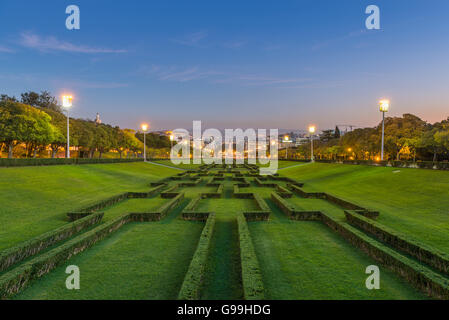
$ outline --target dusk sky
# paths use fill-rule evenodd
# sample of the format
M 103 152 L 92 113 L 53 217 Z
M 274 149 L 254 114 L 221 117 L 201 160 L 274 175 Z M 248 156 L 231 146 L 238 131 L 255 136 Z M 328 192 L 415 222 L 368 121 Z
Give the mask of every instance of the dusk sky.
M 137 128 L 141 122 L 148 121 L 153 129 L 191 128 L 192 120 L 202 120 L 205 127 L 228 128 L 278 128 L 305 129 L 310 122 L 322 129 L 333 128 L 337 124 L 350 124 L 360 126 L 374 126 L 382 119 L 376 103 L 381 98 L 389 98 L 392 102 L 390 116 L 413 113 L 430 122 L 441 121 L 449 116 L 449 0 L 417 1 L 413 0 L 363 1 L 358 0 L 308 1 L 101 1 L 40 1 L 0 0 L 0 93 L 19 96 L 21 92 L 48 90 L 57 96 L 64 92 L 74 93 L 75 99 L 71 114 L 76 117 L 93 118 L 98 111 L 103 121 L 126 128 Z M 366 30 L 365 25 L 365 8 L 371 4 L 379 5 L 381 30 Z M 81 30 L 67 30 L 65 8 L 72 4 L 78 5 L 81 12 Z

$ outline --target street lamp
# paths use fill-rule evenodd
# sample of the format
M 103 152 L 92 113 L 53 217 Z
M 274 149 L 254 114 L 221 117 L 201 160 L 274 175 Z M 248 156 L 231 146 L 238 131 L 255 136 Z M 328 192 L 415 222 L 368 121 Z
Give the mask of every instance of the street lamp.
M 287 161 L 288 157 L 288 147 L 289 137 L 290 136 L 286 135 L 284 137 L 284 142 L 286 145 L 286 154 L 285 158 Z
M 146 131 L 148 130 L 148 126 L 147 124 L 143 124 L 142 123 L 141 128 L 143 132 L 144 138 L 144 162 L 146 162 Z
M 384 159 L 384 129 L 385 117 L 385 113 L 388 112 L 390 105 L 390 101 L 386 99 L 384 99 L 379 101 L 380 111 L 381 113 L 382 111 L 382 133 L 381 152 L 381 161 L 385 160 Z
M 314 162 L 313 145 L 313 134 L 315 133 L 316 129 L 316 127 L 312 125 L 308 127 L 310 128 L 309 129 L 311 144 L 311 162 Z
M 63 106 L 66 110 L 67 114 L 67 143 L 66 154 L 66 158 L 70 158 L 70 152 L 69 147 L 70 149 L 69 126 L 69 108 L 72 107 L 72 102 L 73 98 L 72 95 L 63 95 L 62 98 L 62 102 Z
M 171 148 L 173 148 L 174 135 L 172 133 L 170 136 Z

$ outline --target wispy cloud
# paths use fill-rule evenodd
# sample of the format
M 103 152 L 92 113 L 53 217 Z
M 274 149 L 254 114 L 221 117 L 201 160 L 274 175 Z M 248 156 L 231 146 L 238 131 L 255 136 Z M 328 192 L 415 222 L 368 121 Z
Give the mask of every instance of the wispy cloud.
M 200 46 L 200 42 L 208 36 L 208 32 L 206 31 L 198 31 L 200 32 L 196 32 L 188 34 L 181 38 L 177 39 L 172 39 L 173 42 L 184 45 L 189 46 Z
M 5 53 L 13 53 L 16 52 L 12 49 L 11 48 L 0 45 L 0 52 Z
M 231 42 L 224 42 L 222 46 L 226 48 L 233 49 L 239 48 L 245 46 L 247 43 L 247 41 L 233 41 Z
M 284 84 L 297 85 L 310 81 L 313 79 L 305 78 L 276 77 L 260 75 L 234 73 L 232 72 L 212 70 L 204 70 L 197 66 L 184 68 L 170 66 L 172 67 L 166 67 L 155 65 L 148 67 L 142 67 L 139 71 L 139 73 L 148 76 L 154 77 L 161 81 L 185 82 L 199 80 L 206 80 L 211 83 L 222 84 L 235 84 L 245 86 L 263 86 Z
M 363 29 L 359 30 L 357 30 L 349 33 L 345 35 L 331 39 L 330 39 L 315 43 L 312 47 L 312 50 L 317 50 L 328 46 L 342 41 L 361 36 L 367 34 L 367 30 Z
M 42 37 L 36 34 L 30 33 L 21 33 L 19 40 L 19 44 L 25 47 L 35 49 L 43 52 L 54 51 L 59 51 L 77 53 L 93 54 L 100 53 L 126 53 L 128 50 L 120 49 L 114 49 L 95 47 L 91 47 L 82 45 L 78 45 L 65 41 L 60 40 L 52 36 Z

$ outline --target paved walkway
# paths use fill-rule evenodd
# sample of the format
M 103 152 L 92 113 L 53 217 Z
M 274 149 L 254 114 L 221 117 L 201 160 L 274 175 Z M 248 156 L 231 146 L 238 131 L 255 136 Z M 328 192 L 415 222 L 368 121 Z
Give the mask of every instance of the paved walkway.
M 149 161 L 145 161 L 145 163 L 147 163 L 160 166 L 171 168 L 183 171 L 185 171 L 189 169 L 185 169 L 173 166 L 166 165 L 162 164 Z

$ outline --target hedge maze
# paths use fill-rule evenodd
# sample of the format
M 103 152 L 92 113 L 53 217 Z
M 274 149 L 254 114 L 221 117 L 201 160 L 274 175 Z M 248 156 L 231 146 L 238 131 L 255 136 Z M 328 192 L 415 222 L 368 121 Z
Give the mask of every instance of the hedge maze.
M 182 282 L 178 283 L 179 293 L 172 299 L 213 299 L 217 298 L 238 299 L 255 299 L 278 298 L 267 291 L 264 284 L 264 266 L 260 261 L 261 250 L 257 250 L 250 226 L 254 224 L 269 224 L 274 213 L 283 215 L 294 224 L 300 225 L 303 221 L 317 221 L 346 240 L 354 250 L 361 250 L 373 260 L 392 271 L 429 297 L 440 299 L 449 299 L 449 256 L 398 233 L 375 221 L 380 213 L 326 193 L 304 191 L 304 184 L 280 175 L 260 176 L 258 167 L 254 165 L 235 165 L 202 165 L 196 170 L 186 170 L 176 175 L 150 183 L 148 192 L 125 192 L 67 214 L 68 223 L 64 226 L 8 249 L 0 253 L 0 298 L 5 299 L 11 298 L 28 287 L 39 285 L 40 279 L 75 256 L 83 252 L 130 223 L 153 223 L 166 220 L 169 214 L 177 212 L 175 219 L 186 221 L 203 225 L 201 233 Z

